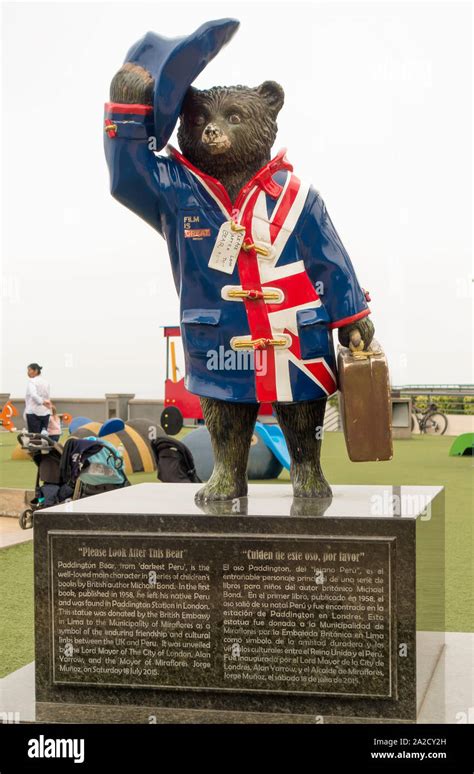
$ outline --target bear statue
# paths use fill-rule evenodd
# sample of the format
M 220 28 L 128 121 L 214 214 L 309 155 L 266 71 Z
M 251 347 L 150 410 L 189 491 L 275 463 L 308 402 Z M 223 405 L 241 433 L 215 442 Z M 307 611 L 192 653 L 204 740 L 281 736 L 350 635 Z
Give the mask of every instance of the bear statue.
M 212 476 L 195 496 L 198 503 L 246 496 L 248 455 L 260 403 L 271 403 L 287 443 L 291 461 L 291 479 L 295 497 L 326 498 L 332 493 L 319 465 L 326 400 L 338 390 L 331 329 L 338 328 L 339 342 L 369 345 L 374 333 L 365 291 L 359 286 L 351 263 L 318 192 L 295 176 L 283 150 L 272 158 L 271 151 L 277 135 L 277 118 L 284 102 L 284 89 L 271 79 L 256 87 L 217 86 L 201 91 L 188 84 L 179 106 L 178 151 L 169 145 L 167 153 L 158 155 L 153 144 L 157 131 L 156 106 L 160 98 L 152 68 L 136 59 L 124 63 L 112 80 L 105 122 L 105 142 L 113 196 L 148 222 L 166 239 L 181 304 L 181 325 L 186 367 L 186 388 L 200 396 L 205 421 L 211 435 L 215 464 Z M 230 358 L 211 368 L 210 355 L 221 349 L 226 354 L 253 354 L 248 360 Z

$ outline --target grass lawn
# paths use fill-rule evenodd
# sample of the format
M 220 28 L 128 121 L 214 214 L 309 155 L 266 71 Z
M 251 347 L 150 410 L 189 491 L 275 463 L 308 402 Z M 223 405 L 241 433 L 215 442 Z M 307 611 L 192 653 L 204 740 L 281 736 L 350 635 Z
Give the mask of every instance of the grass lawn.
M 472 553 L 472 524 L 474 515 L 473 488 L 473 457 L 448 457 L 448 451 L 454 439 L 450 437 L 415 436 L 410 440 L 394 442 L 394 460 L 381 463 L 352 463 L 348 460 L 342 433 L 327 433 L 324 440 L 322 457 L 325 474 L 331 484 L 443 485 L 446 489 L 446 523 L 445 542 L 446 564 L 446 630 L 451 631 L 474 631 L 472 616 L 472 582 L 473 578 Z M 0 563 L 2 598 L 0 617 L 0 676 L 33 660 L 33 638 L 32 627 L 33 603 L 32 544 L 29 543 L 0 550 Z M 31 461 L 11 461 L 11 451 L 17 440 L 14 434 L 0 433 L 0 487 L 34 488 L 35 468 Z M 130 476 L 131 482 L 156 481 L 156 473 L 137 473 Z M 284 470 L 276 483 L 289 482 L 289 474 Z
M 34 635 L 33 620 L 34 616 L 33 593 L 33 560 L 32 541 L 0 549 L 0 582 L 1 594 L 0 617 L 0 678 L 32 661 L 34 657 Z

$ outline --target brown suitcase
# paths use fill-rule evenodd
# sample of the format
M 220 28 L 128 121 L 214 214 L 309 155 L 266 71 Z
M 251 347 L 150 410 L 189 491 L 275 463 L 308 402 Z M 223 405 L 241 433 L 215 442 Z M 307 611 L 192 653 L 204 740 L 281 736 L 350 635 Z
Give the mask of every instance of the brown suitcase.
M 367 352 L 354 352 L 340 345 L 338 355 L 338 378 L 340 394 L 340 409 L 347 450 L 350 460 L 360 462 L 389 460 L 393 457 L 392 435 L 391 394 L 387 359 L 377 343 L 374 341 Z

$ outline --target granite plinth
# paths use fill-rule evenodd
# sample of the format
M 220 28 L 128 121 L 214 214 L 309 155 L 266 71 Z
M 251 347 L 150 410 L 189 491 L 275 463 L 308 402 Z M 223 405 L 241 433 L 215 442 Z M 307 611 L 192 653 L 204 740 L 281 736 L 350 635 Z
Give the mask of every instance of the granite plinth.
M 194 503 L 195 485 L 143 484 L 37 512 L 35 522 L 36 691 L 37 720 L 73 719 L 85 722 L 109 720 L 147 722 L 169 716 L 189 722 L 207 722 L 219 712 L 231 722 L 270 722 L 303 722 L 416 721 L 416 598 L 419 603 L 419 628 L 432 628 L 444 632 L 443 491 L 435 487 L 335 487 L 331 502 L 295 500 L 288 485 L 252 485 L 247 498 L 201 508 Z

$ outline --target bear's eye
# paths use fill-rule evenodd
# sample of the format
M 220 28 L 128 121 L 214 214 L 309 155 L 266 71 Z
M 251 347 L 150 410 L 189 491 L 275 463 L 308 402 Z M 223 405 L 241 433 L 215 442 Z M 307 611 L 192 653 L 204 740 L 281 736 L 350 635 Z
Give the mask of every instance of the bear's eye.
M 239 124 L 241 121 L 241 116 L 237 113 L 231 113 L 228 118 L 228 122 L 231 124 Z
M 198 114 L 192 117 L 192 123 L 196 126 L 201 126 L 205 123 L 205 119 L 204 115 L 200 114 Z

